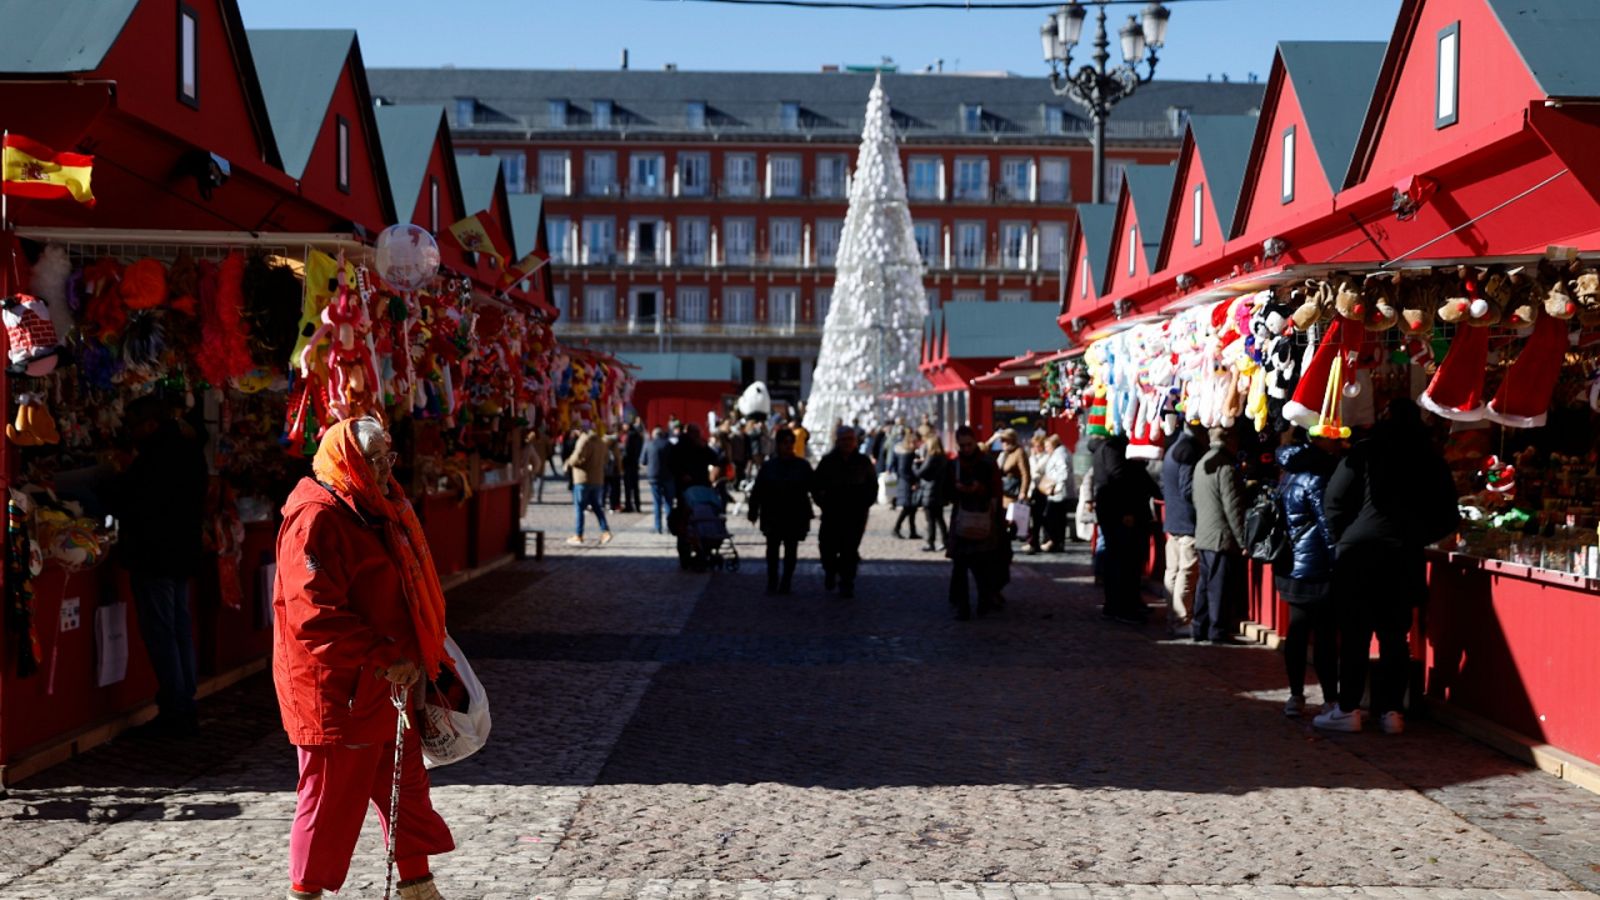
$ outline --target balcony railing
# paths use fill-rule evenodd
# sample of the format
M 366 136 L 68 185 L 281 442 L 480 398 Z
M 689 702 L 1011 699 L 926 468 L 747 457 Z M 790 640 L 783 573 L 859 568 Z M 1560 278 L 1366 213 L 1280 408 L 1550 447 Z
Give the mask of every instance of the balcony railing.
M 845 179 L 819 179 L 811 183 L 809 194 L 813 199 L 844 199 L 847 194 L 847 185 Z
M 703 336 L 758 337 L 788 337 L 811 338 L 820 335 L 822 324 L 810 322 L 782 323 L 750 322 L 683 322 L 671 320 L 658 321 L 654 319 L 635 318 L 622 320 L 592 321 L 572 321 L 563 315 L 554 325 L 557 334 L 582 336 Z
M 759 270 L 831 269 L 835 263 L 834 255 L 821 255 L 814 249 L 812 258 L 807 260 L 797 253 L 774 253 L 770 251 L 735 252 L 724 249 L 715 260 L 707 250 L 698 252 L 675 250 L 669 263 L 665 250 L 658 247 L 654 253 L 635 252 L 631 258 L 624 252 L 613 251 L 601 253 L 589 251 L 580 255 L 580 263 L 553 259 L 551 264 L 565 268 L 661 268 Z M 1057 272 L 1060 262 L 1059 254 L 1053 258 L 1041 252 L 1036 266 L 1031 239 L 1027 251 L 1015 253 L 988 250 L 976 253 L 952 252 L 950 262 L 947 266 L 942 251 L 922 260 L 928 271 Z

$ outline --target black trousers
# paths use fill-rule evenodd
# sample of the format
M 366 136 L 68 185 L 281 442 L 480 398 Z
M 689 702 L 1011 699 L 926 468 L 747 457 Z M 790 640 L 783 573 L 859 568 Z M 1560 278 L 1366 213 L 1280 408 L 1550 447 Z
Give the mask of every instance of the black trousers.
M 767 585 L 769 590 L 781 589 L 788 590 L 791 585 L 797 561 L 799 539 L 780 538 L 767 536 L 766 543 Z M 780 579 L 780 548 L 782 552 L 782 566 Z
M 1325 701 L 1335 701 L 1339 695 L 1339 630 L 1335 606 L 1329 599 L 1313 604 L 1290 603 L 1289 608 L 1289 624 L 1283 647 L 1287 676 L 1292 696 L 1305 697 L 1305 679 L 1308 649 L 1311 651 L 1312 659 Z
M 1047 510 L 1048 499 L 1041 492 L 1033 491 L 1029 499 L 1030 513 L 1036 513 L 1030 515 L 1027 541 L 1030 548 L 1038 551 L 1042 540 L 1048 540 L 1049 536 L 1046 529 L 1045 516 L 1037 513 Z
M 1359 707 L 1369 671 L 1369 648 L 1375 634 L 1379 647 L 1379 663 L 1371 678 L 1371 711 L 1375 715 L 1402 710 L 1410 667 L 1409 633 L 1413 620 L 1413 609 L 1426 590 L 1426 562 L 1421 552 L 1379 547 L 1342 548 L 1335 569 L 1334 589 L 1341 644 L 1339 705 L 1348 712 Z
M 1103 612 L 1114 616 L 1143 617 L 1146 612 L 1141 596 L 1141 582 L 1145 552 L 1144 530 L 1136 526 L 1127 526 L 1119 522 L 1100 526 L 1105 542 L 1105 553 L 1101 572 L 1104 601 Z
M 905 524 L 909 522 L 910 526 L 910 533 L 909 537 L 915 539 L 919 537 L 916 526 L 916 515 L 919 508 L 914 502 L 902 505 L 893 530 L 898 533 Z
M 859 550 L 866 526 L 866 512 L 854 513 L 824 512 L 821 518 L 818 537 L 822 564 L 825 574 L 834 576 L 842 587 L 853 587 L 860 561 Z
M 952 557 L 952 569 L 948 592 L 949 602 L 955 609 L 970 611 L 969 574 L 976 585 L 980 604 L 991 601 L 998 590 L 995 559 L 991 553 L 978 552 L 958 554 Z
M 1237 606 L 1237 601 L 1245 587 L 1244 577 L 1245 571 L 1244 558 L 1237 554 L 1218 551 L 1199 550 L 1200 570 L 1192 619 L 1192 635 L 1197 640 L 1221 641 L 1227 638 L 1227 630 Z
M 1066 500 L 1059 501 L 1047 500 L 1043 507 L 1042 523 L 1045 538 L 1052 543 L 1053 552 L 1063 552 L 1066 544 L 1066 529 L 1068 513 L 1068 504 Z
M 640 471 L 637 465 L 624 467 L 623 486 L 624 493 L 623 506 L 625 510 L 635 512 L 642 510 L 642 503 L 640 493 Z
M 936 547 L 943 547 L 948 540 L 948 526 L 945 514 L 945 504 L 923 506 L 925 522 L 926 539 L 929 546 Z

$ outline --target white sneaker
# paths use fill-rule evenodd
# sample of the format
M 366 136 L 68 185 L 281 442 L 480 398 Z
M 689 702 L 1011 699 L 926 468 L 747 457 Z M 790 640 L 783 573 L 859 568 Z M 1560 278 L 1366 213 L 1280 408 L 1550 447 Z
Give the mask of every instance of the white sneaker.
M 1403 714 L 1397 711 L 1390 711 L 1383 714 L 1380 720 L 1381 729 L 1384 734 L 1393 735 L 1403 734 L 1405 727 L 1405 722 Z
M 574 546 L 582 546 L 584 542 L 583 538 L 581 536 L 573 535 L 568 538 L 565 543 Z
M 1336 707 L 1331 710 L 1315 717 L 1312 724 L 1316 727 L 1323 730 L 1354 733 L 1362 730 L 1362 713 L 1360 709 L 1347 712 L 1341 708 Z
M 1303 713 L 1306 707 L 1306 702 L 1303 696 L 1291 696 L 1285 704 L 1283 712 L 1286 717 L 1295 718 L 1299 718 Z

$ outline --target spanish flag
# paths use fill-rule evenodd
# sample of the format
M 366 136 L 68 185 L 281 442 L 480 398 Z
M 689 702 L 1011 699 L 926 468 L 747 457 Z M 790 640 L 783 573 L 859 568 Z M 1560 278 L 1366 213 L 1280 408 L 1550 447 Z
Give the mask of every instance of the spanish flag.
M 451 225 L 449 230 L 465 252 L 486 254 L 494 258 L 499 266 L 504 266 L 509 254 L 503 246 L 504 229 L 490 211 L 484 210 Z
M 535 250 L 520 260 L 507 267 L 501 278 L 500 285 L 501 289 L 508 288 L 532 275 L 549 262 L 548 254 Z
M 7 134 L 0 144 L 0 194 L 37 199 L 54 199 L 69 198 L 92 207 L 95 203 L 90 184 L 94 157 L 70 152 L 57 152 L 21 135 Z

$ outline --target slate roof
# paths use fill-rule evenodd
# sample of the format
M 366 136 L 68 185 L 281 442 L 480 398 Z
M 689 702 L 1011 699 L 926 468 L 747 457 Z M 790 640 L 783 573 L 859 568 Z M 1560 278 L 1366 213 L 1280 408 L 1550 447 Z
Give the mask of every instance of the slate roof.
M 1116 222 L 1116 204 L 1077 204 L 1076 209 L 1079 227 L 1084 238 L 1086 253 L 1093 271 L 1098 274 L 1097 291 L 1109 269 L 1108 259 Z M 1081 260 L 1072 260 L 1075 267 Z M 1069 286 L 1069 293 L 1074 289 Z
M 411 222 L 422 195 L 422 185 L 444 114 L 441 106 L 381 106 L 374 111 L 383 146 L 387 172 L 399 222 Z
M 456 132 L 568 134 L 627 133 L 704 135 L 707 140 L 734 135 L 784 135 L 796 140 L 822 136 L 858 140 L 873 73 L 508 70 L 435 68 L 431 69 L 372 69 L 367 73 L 375 95 L 397 103 L 444 103 Z M 908 139 L 941 136 L 980 140 L 1037 139 L 1084 140 L 1090 126 L 1082 110 L 1052 93 L 1045 78 L 948 74 L 884 74 L 883 79 L 897 122 Z M 1112 140 L 1179 138 L 1173 108 L 1194 114 L 1239 114 L 1258 108 L 1264 88 L 1261 84 L 1164 81 L 1157 79 L 1120 104 L 1107 126 Z M 604 133 L 592 125 L 596 99 L 613 102 L 613 128 Z M 982 106 L 981 132 L 968 134 L 961 129 L 963 103 Z M 781 129 L 780 106 L 785 101 L 799 103 L 801 123 L 798 131 Z M 1046 106 L 1065 110 L 1067 135 L 1050 135 L 1045 127 Z M 687 107 L 692 100 L 706 103 L 706 129 L 689 130 Z M 567 127 L 552 127 L 549 109 L 550 100 L 566 101 Z M 474 123 L 458 122 L 458 99 L 472 102 Z
M 1140 224 L 1140 237 L 1147 270 L 1153 271 L 1164 231 L 1176 174 L 1176 165 L 1130 165 L 1125 168 L 1124 182 Z M 1114 267 L 1107 265 L 1100 274 L 1102 292 Z
M 1033 351 L 1049 351 L 1059 349 L 1061 339 L 1056 320 L 1058 312 L 1057 304 L 1049 302 L 1019 302 L 953 301 L 945 304 L 939 312 L 942 333 L 948 336 L 950 359 L 1012 358 Z
M 494 208 L 497 180 L 501 171 L 501 164 L 498 157 L 456 154 L 455 160 L 462 192 L 466 214 L 470 216 L 480 211 Z
M 1257 116 L 1194 116 L 1189 119 L 1189 127 L 1205 170 L 1207 191 L 1224 239 L 1231 235 L 1236 209 L 1243 187 L 1255 134 L 1259 122 Z
M 1335 41 L 1280 42 L 1278 49 L 1302 110 L 1310 137 L 1328 182 L 1336 193 L 1343 187 L 1383 61 L 1386 45 L 1381 42 Z
M 534 250 L 539 237 L 540 230 L 543 226 L 542 195 L 537 194 L 520 193 L 507 195 L 511 220 L 510 224 L 515 242 L 514 253 L 517 258 L 521 259 Z
M 325 119 L 338 81 L 356 36 L 355 31 L 346 29 L 315 30 L 307 29 L 260 30 L 251 28 L 247 33 L 258 76 L 286 173 L 297 180 L 302 178 Z
M 1600 69 L 1594 62 L 1596 40 L 1600 35 L 1600 5 L 1591 0 L 1488 0 L 1488 4 L 1546 96 L 1565 98 L 1600 97 Z
M 98 68 L 126 24 L 139 0 L 51 0 L 47 4 L 34 0 L 0 0 L 0 73 L 41 75 L 88 72 Z
M 631 374 L 637 383 L 657 381 L 689 381 L 738 383 L 740 375 L 740 364 L 738 358 L 731 354 L 707 353 L 630 353 L 618 359 L 622 362 L 638 368 Z

